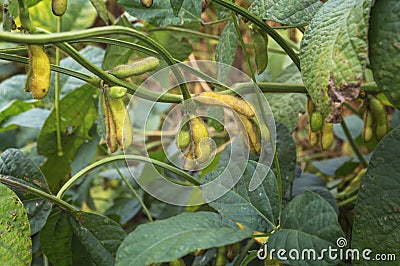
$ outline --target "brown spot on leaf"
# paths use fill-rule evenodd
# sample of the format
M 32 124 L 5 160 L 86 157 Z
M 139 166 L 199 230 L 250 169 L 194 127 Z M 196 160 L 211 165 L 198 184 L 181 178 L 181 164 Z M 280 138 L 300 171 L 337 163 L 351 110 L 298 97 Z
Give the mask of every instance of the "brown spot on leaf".
M 358 98 L 360 91 L 361 81 L 357 82 L 349 82 L 341 83 L 337 88 L 333 73 L 330 73 L 330 78 L 328 86 L 328 93 L 329 99 L 332 105 L 332 109 L 326 121 L 330 123 L 340 123 L 342 118 L 341 117 L 342 112 L 343 108 L 342 106 L 345 101 L 348 100 L 350 101 Z M 357 79 L 361 79 L 360 77 L 356 77 Z

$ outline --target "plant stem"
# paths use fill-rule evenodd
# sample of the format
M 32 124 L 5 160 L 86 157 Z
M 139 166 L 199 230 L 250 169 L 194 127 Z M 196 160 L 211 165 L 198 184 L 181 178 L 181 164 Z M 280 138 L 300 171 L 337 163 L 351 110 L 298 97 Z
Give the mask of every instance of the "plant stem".
M 219 36 L 217 36 L 196 31 L 183 28 L 174 27 L 168 26 L 169 27 L 162 28 L 158 28 L 152 29 L 148 31 L 149 33 L 153 32 L 162 31 L 170 31 L 174 32 L 183 33 L 186 35 L 190 35 L 201 38 L 216 40 L 219 40 Z
M 355 195 L 343 201 L 337 203 L 338 208 L 339 207 L 342 207 L 346 205 L 355 203 L 356 199 L 357 201 L 357 196 L 359 195 Z
M 125 183 L 134 196 L 142 207 L 147 217 L 150 222 L 153 222 L 153 219 L 148 209 L 137 192 L 136 191 L 131 185 L 127 179 L 121 172 L 117 164 L 115 163 L 114 162 L 114 166 L 117 171 L 117 172 L 121 178 Z
M 59 106 L 60 100 L 60 73 L 56 71 L 55 76 L 55 93 L 54 106 L 56 118 L 56 131 L 57 153 L 59 157 L 63 156 L 63 152 L 61 136 L 61 129 L 60 108 L 60 104 Z M 55 65 L 59 66 L 60 60 L 60 52 L 58 48 L 56 46 L 55 57 Z M 57 20 L 57 32 L 61 32 L 62 30 L 62 18 L 60 15 Z
M 266 93 L 307 93 L 307 89 L 303 84 L 287 83 L 279 83 L 261 82 L 257 83 L 257 84 L 261 90 Z M 369 93 L 378 93 L 382 90 L 377 86 L 375 82 L 367 83 L 361 85 L 361 89 Z M 254 83 L 238 83 L 234 85 L 235 89 L 240 91 L 253 90 Z M 232 92 L 226 91 L 222 91 L 218 93 L 225 94 L 229 94 Z
M 116 39 L 100 37 L 95 37 L 91 38 L 85 38 L 76 42 L 93 42 L 109 44 L 124 47 L 142 52 L 151 56 L 160 57 L 160 55 L 155 51 L 146 47 L 142 46 L 138 44 L 128 42 Z M 203 79 L 215 86 L 222 87 L 220 88 L 227 90 L 231 89 L 225 85 L 221 83 L 217 80 L 202 72 L 194 68 L 187 64 L 181 64 L 180 66 L 191 73 L 197 75 L 198 77 Z M 180 60 L 174 59 L 175 63 L 182 63 Z
M 255 82 L 255 76 L 253 68 L 248 54 L 246 48 L 237 20 L 236 14 L 232 11 L 231 10 L 231 14 L 232 20 L 234 24 L 236 32 L 239 37 L 239 41 L 245 56 L 250 72 L 252 80 Z
M 30 18 L 30 17 L 27 4 L 26 5 L 26 1 L 22 0 L 18 0 L 19 15 L 20 23 L 21 21 L 21 26 L 30 33 L 32 33 L 36 31 L 36 27 L 32 22 Z
M 302 84 L 284 83 L 275 83 L 259 82 L 257 84 L 264 93 L 307 93 L 306 87 Z M 129 89 L 131 94 L 137 91 L 137 95 L 146 99 L 153 100 L 160 102 L 178 103 L 182 101 L 182 97 L 179 95 L 169 94 L 167 93 L 161 96 L 157 94 L 151 94 L 140 93 L 143 91 L 137 88 L 137 86 L 128 83 L 123 85 Z M 65 68 L 59 66 L 51 65 L 51 70 L 80 79 L 96 87 L 100 87 L 100 79 L 94 76 L 87 75 L 87 74 Z M 28 58 L 12 54 L 9 54 L 0 52 L 0 59 L 5 60 L 28 64 Z M 361 89 L 369 93 L 376 94 L 380 93 L 381 89 L 377 86 L 375 82 L 361 84 Z M 244 91 L 249 90 L 253 91 L 255 83 L 238 83 L 233 86 L 235 86 L 235 90 Z M 181 66 L 194 74 L 198 75 L 200 78 L 209 79 L 213 82 L 213 79 L 205 74 L 187 65 L 183 64 Z M 118 45 L 118 43 L 114 43 L 113 39 L 103 38 L 89 38 L 84 41 L 96 41 L 100 43 L 104 43 Z M 155 51 L 136 44 L 125 43 L 131 45 L 139 49 L 145 49 L 141 52 L 147 53 L 150 55 L 154 55 Z M 220 91 L 217 93 L 226 94 L 234 94 L 234 91 L 226 87 L 225 91 Z M 122 41 L 119 46 L 124 46 L 126 45 L 121 45 Z M 215 80 L 217 85 L 219 82 Z M 176 62 L 180 62 L 177 59 Z
M 292 60 L 300 71 L 300 61 L 298 56 L 293 50 L 290 46 L 274 29 L 257 17 L 248 12 L 247 10 L 236 4 L 226 0 L 213 0 L 214 2 L 239 14 L 256 25 L 263 30 L 276 41 Z
M 178 175 L 192 184 L 197 186 L 201 183 L 195 178 L 183 171 L 175 167 L 159 161 L 149 158 L 143 156 L 135 155 L 116 155 L 114 156 L 105 158 L 98 161 L 86 167 L 77 173 L 66 182 L 57 194 L 57 198 L 62 198 L 67 190 L 72 187 L 74 183 L 84 176 L 91 170 L 105 164 L 116 161 L 121 160 L 131 160 L 149 163 L 151 163 L 170 171 Z
M 255 240 L 254 239 L 250 239 L 245 246 L 240 252 L 240 253 L 239 257 L 235 260 L 235 262 L 233 266 L 239 266 L 247 254 L 251 247 L 255 244 Z
M 96 87 L 100 87 L 100 79 L 94 76 L 87 75 L 87 74 L 72 70 L 62 67 L 51 64 L 51 70 L 54 71 L 59 72 L 63 74 L 71 76 L 84 81 Z M 29 64 L 29 59 L 25 57 L 20 56 L 11 54 L 8 54 L 0 52 L 0 59 L 4 60 L 17 62 L 25 64 Z
M 174 103 L 178 103 L 182 101 L 182 96 L 173 94 L 166 93 L 161 96 L 157 93 L 141 89 L 138 89 L 138 86 L 130 83 L 123 82 L 125 87 L 128 89 L 130 93 L 134 93 L 137 91 L 136 95 L 152 101 Z M 101 81 L 98 77 L 94 76 L 87 75 L 87 74 L 72 70 L 62 67 L 51 64 L 51 70 L 54 71 L 77 78 L 86 82 L 90 84 L 95 87 L 100 88 L 101 86 Z M 29 62 L 28 58 L 15 55 L 11 54 L 5 54 L 0 52 L 0 59 L 17 62 L 25 64 L 28 64 Z
M 281 218 L 281 216 L 283 208 L 283 200 L 282 181 L 282 176 L 280 168 L 279 160 L 277 155 L 277 151 L 275 150 L 274 156 L 274 160 L 277 176 L 277 180 L 279 199 L 279 209 L 278 222 L 278 226 L 279 226 Z
M 202 20 L 201 25 L 204 26 L 209 26 L 221 23 L 226 21 L 229 20 L 228 16 L 227 18 L 220 19 L 213 21 L 207 22 L 203 22 Z
M 286 25 L 271 27 L 274 29 L 286 29 L 297 28 L 302 27 L 307 25 L 303 24 L 299 24 L 297 25 Z
M 68 46 L 65 42 L 90 37 L 102 36 L 114 34 L 120 34 L 135 37 L 152 47 L 156 52 L 160 54 L 171 67 L 181 89 L 183 98 L 188 100 L 191 96 L 186 86 L 184 78 L 179 69 L 173 66 L 175 62 L 174 59 L 167 50 L 145 34 L 134 29 L 120 26 L 104 26 L 106 27 L 88 29 L 84 30 L 58 33 L 52 33 L 42 30 L 39 31 L 46 34 L 36 34 L 27 36 L 23 34 L 18 34 L 6 32 L 0 32 L 0 41 L 5 41 L 17 43 L 39 44 L 62 43 L 57 45 L 62 49 L 74 53 L 75 49 Z M 117 85 L 126 87 L 127 83 L 120 80 L 93 65 L 89 61 L 90 65 L 86 64 L 86 67 L 105 81 L 109 81 L 111 85 Z M 72 53 L 68 55 L 72 57 Z M 76 57 L 80 57 L 79 53 Z
M 354 152 L 356 156 L 359 160 L 364 169 L 368 167 L 368 163 L 363 156 L 357 146 L 353 138 L 352 137 L 350 132 L 344 119 L 342 119 L 341 124 L 341 126 L 345 134 L 348 141 Z
M 46 199 L 66 210 L 72 211 L 76 211 L 77 209 L 73 206 L 55 196 L 38 189 L 35 188 L 13 180 L 8 177 L 9 176 L 0 175 L 0 182 L 7 185 L 18 188 L 22 189 L 42 198 Z

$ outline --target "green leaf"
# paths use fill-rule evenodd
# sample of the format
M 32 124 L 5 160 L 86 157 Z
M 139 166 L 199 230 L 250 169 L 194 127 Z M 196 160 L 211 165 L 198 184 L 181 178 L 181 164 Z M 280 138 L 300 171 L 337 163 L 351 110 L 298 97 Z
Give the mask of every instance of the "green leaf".
M 95 214 L 82 212 L 67 212 L 57 211 L 52 213 L 46 225 L 43 229 L 40 236 L 42 249 L 51 262 L 55 265 L 78 265 L 74 262 L 78 261 L 81 266 L 82 260 L 79 261 L 77 258 L 85 257 L 85 261 L 89 261 L 92 265 L 114 265 L 114 260 L 117 250 L 126 234 L 124 230 L 116 223 L 107 217 Z M 80 249 L 75 249 L 79 244 Z
M 331 0 L 324 4 L 315 15 L 309 26 L 306 30 L 301 43 L 301 52 L 300 57 L 303 81 L 306 86 L 308 92 L 316 106 L 317 110 L 326 115 L 332 113 L 332 121 L 336 122 L 341 112 L 340 108 L 333 109 L 329 99 L 330 98 L 336 102 L 340 101 L 344 98 L 350 100 L 358 97 L 361 82 L 366 68 L 368 52 L 367 42 L 368 19 L 370 8 L 370 0 L 365 0 L 345 1 L 339 0 Z M 328 97 L 328 87 L 329 83 L 333 87 Z
M 29 110 L 13 116 L 8 119 L 7 120 L 3 125 L 5 128 L 15 126 L 27 127 L 31 128 L 35 128 L 39 129 L 43 127 L 44 122 L 47 118 L 50 113 L 50 111 L 46 109 L 38 108 L 34 108 Z
M 225 27 L 220 37 L 219 41 L 217 45 L 216 50 L 215 60 L 220 63 L 223 63 L 228 65 L 232 65 L 235 57 L 238 44 L 238 39 L 239 37 L 236 31 L 234 23 L 231 20 Z M 227 71 L 226 67 L 218 65 L 218 80 L 222 80 L 222 81 L 226 79 Z
M 35 101 L 37 100 L 32 100 L 32 97 L 30 93 L 25 92 L 23 88 L 23 84 L 25 84 L 26 76 L 27 75 L 19 74 L 21 75 L 16 75 L 9 78 L 0 83 L 0 104 L 8 103 L 9 101 L 16 100 L 28 100 Z
M 29 223 L 26 211 L 16 194 L 6 186 L 0 183 L 0 265 L 31 265 L 32 253 L 32 244 L 30 236 L 30 232 Z
M 30 109 L 34 106 L 33 103 L 31 103 L 19 100 L 14 100 L 12 101 L 2 105 L 0 111 L 0 123 L 5 120 L 5 119 L 16 115 L 24 112 Z
M 118 0 L 119 5 L 125 9 L 129 14 L 135 17 L 142 19 L 155 26 L 159 26 L 163 27 L 169 25 L 183 25 L 191 23 L 196 23 L 200 26 L 201 19 L 201 15 L 202 5 L 201 1 L 195 0 L 184 0 L 178 16 L 175 16 L 173 10 L 169 1 L 154 1 L 151 8 L 146 8 L 141 5 L 140 1 L 122 0 Z
M 306 97 L 304 94 L 298 93 L 289 93 L 281 94 L 283 93 L 277 94 L 267 94 L 266 97 L 267 99 L 275 119 L 283 124 L 288 127 L 289 131 L 293 132 L 297 126 L 298 120 L 298 114 L 304 111 L 305 107 Z
M 109 70 L 119 65 L 127 63 L 130 57 L 134 51 L 131 49 L 126 48 L 113 45 L 108 45 L 105 54 L 104 59 L 102 65 L 102 69 Z M 129 28 L 133 28 L 132 24 L 129 20 L 125 14 L 122 14 L 115 25 L 118 26 L 123 26 Z M 111 37 L 132 43 L 136 43 L 137 39 L 129 36 L 123 35 L 116 35 Z
M 161 45 L 169 51 L 170 53 L 174 58 L 182 61 L 188 58 L 188 57 L 193 51 L 191 44 L 190 44 L 185 36 L 177 34 L 172 32 L 164 31 L 157 31 L 152 33 L 152 37 Z M 179 49 L 177 49 L 177 45 L 179 42 Z
M 110 25 L 109 24 L 108 12 L 106 4 L 104 0 L 90 0 L 93 6 L 96 10 L 99 16 L 104 22 L 106 25 Z
M 97 12 L 90 2 L 86 0 L 76 0 L 72 1 L 68 1 L 68 6 L 65 14 L 63 15 L 62 24 L 63 31 L 79 30 L 87 28 L 92 26 L 97 16 Z M 52 32 L 56 32 L 57 26 L 57 22 L 58 18 L 52 14 L 52 8 L 51 0 L 43 0 L 33 7 L 29 9 L 30 16 L 33 23 L 37 26 L 45 29 Z
M 222 215 L 255 231 L 270 231 L 276 225 L 279 211 L 279 200 L 276 179 L 272 171 L 265 172 L 266 176 L 261 185 L 252 191 L 249 191 L 249 185 L 256 167 L 257 163 L 250 160 L 247 165 L 241 164 L 236 164 L 236 167 L 224 168 L 219 168 L 203 177 L 202 184 L 206 184 L 214 180 L 213 186 L 204 186 L 202 192 L 205 200 L 213 198 L 215 194 L 224 195 L 219 198 L 209 203 L 209 205 L 218 211 Z M 217 178 L 220 177 L 223 171 L 228 171 L 233 172 L 240 171 L 245 166 L 245 171 L 234 187 L 225 194 L 222 193 L 231 187 L 231 184 L 225 179 L 222 184 Z M 228 175 L 224 173 L 224 178 Z
M 291 192 L 288 190 L 284 196 L 284 201 L 288 202 L 297 196 L 302 194 L 308 190 L 317 194 L 326 200 L 334 209 L 336 213 L 339 213 L 338 207 L 337 207 L 335 199 L 332 194 L 327 188 L 326 182 L 320 177 L 316 175 L 308 173 L 302 173 L 299 177 L 294 179 L 293 184 L 293 188 Z
M 18 182 L 25 181 L 28 185 L 40 190 L 47 192 L 50 192 L 49 188 L 43 175 L 38 166 L 25 154 L 19 150 L 15 149 L 8 149 L 1 155 L 0 166 L 0 174 L 10 176 L 17 179 Z M 38 198 L 21 190 L 15 189 L 15 191 L 23 201 L 23 202 L 28 214 L 32 235 L 40 231 L 46 222 L 46 220 L 52 209 L 51 205 L 48 201 Z
M 1 154 L 0 167 L 0 174 L 8 175 L 26 182 L 32 186 L 38 189 L 42 190 L 46 192 L 50 192 L 49 188 L 43 175 L 38 166 L 25 154 L 21 151 L 17 149 L 8 149 Z M 20 197 L 24 198 L 22 195 Z
M 296 163 L 297 159 L 296 152 L 296 147 L 293 139 L 291 133 L 286 126 L 278 122 L 276 124 L 276 134 L 277 138 L 276 143 L 276 152 L 278 159 L 280 168 L 280 172 L 282 177 L 282 188 L 283 194 L 286 190 L 295 177 Z M 272 168 L 274 171 L 275 175 L 277 175 L 276 165 L 273 161 Z
M 31 231 L 31 235 L 33 235 L 39 232 L 43 227 L 46 224 L 48 216 L 50 215 L 52 208 L 52 203 L 46 200 L 42 199 L 32 199 L 28 200 L 24 200 L 23 203 L 25 208 L 26 208 L 30 224 Z
M 52 264 L 61 266 L 72 265 L 72 254 L 71 249 L 72 237 L 73 233 L 72 231 L 72 227 L 69 221 L 70 216 L 67 212 L 63 212 L 58 210 L 52 212 L 48 219 L 46 224 L 40 233 L 40 242 L 42 250 L 48 258 Z
M 117 223 L 106 217 L 95 214 L 80 212 L 75 212 L 70 220 L 74 234 L 80 241 L 86 249 L 92 260 L 97 265 L 114 265 L 114 258 L 119 247 L 126 235 L 125 231 Z
M 26 79 L 26 75 L 16 75 L 7 79 L 0 83 L 0 124 L 6 119 L 26 111 L 40 104 L 40 101 L 34 100 L 30 93 L 26 93 L 21 86 L 21 84 L 24 84 Z M 5 131 L 13 128 L 2 125 L 1 131 Z
M 323 4 L 323 2 L 319 0 L 289 0 L 291 1 L 283 0 L 255 0 L 249 8 L 250 12 L 266 20 L 270 20 L 289 25 L 302 25 L 310 23 L 310 22 L 315 14 L 321 7 Z
M 63 155 L 59 156 L 57 151 L 56 138 L 56 117 L 54 109 L 46 120 L 38 138 L 37 147 L 38 153 L 47 157 L 47 161 L 41 167 L 44 174 L 49 177 L 48 182 L 52 191 L 56 191 L 63 184 L 65 176 L 71 171 L 70 164 L 75 156 L 77 149 L 91 137 L 87 134 L 96 118 L 97 114 L 94 104 L 97 92 L 96 88 L 89 85 L 85 85 L 71 92 L 60 101 L 60 113 L 62 114 L 61 125 L 61 136 L 63 151 Z
M 74 175 L 81 170 L 90 164 L 97 150 L 97 148 L 101 139 L 99 135 L 97 133 L 94 127 L 91 128 L 90 132 L 91 140 L 82 144 L 77 151 L 76 154 L 74 161 L 71 164 L 71 175 Z
M 184 0 L 170 0 L 170 4 L 172 9 L 173 9 L 174 15 L 177 17 L 181 8 L 183 4 Z
M 306 249 L 314 249 L 318 258 L 323 249 L 328 249 L 330 245 L 332 248 L 336 248 L 336 242 L 339 237 L 343 237 L 343 233 L 338 222 L 338 218 L 335 211 L 330 204 L 318 195 L 307 190 L 305 193 L 298 196 L 288 203 L 282 214 L 281 225 L 281 229 L 272 235 L 268 241 L 268 249 L 283 249 L 287 251 L 294 249 L 301 252 Z M 326 265 L 337 264 L 338 260 L 329 259 L 329 256 L 323 256 L 322 260 L 310 259 L 305 259 L 301 265 Z M 293 265 L 299 265 L 299 261 L 293 260 L 288 255 L 288 260 L 283 262 Z
M 361 183 L 356 204 L 354 210 L 354 227 L 352 235 L 352 248 L 365 249 L 371 249 L 373 253 L 370 255 L 379 253 L 383 254 L 394 253 L 398 259 L 400 256 L 399 248 L 400 242 L 398 237 L 400 233 L 400 172 L 398 160 L 400 153 L 400 128 L 398 127 L 389 133 L 378 145 L 372 157 L 367 171 L 363 177 Z M 368 265 L 378 265 L 379 263 L 370 261 Z M 355 261 L 356 264 L 363 264 L 363 261 Z M 396 266 L 396 263 L 391 264 Z
M 124 224 L 134 217 L 141 209 L 141 205 L 137 199 L 133 197 L 122 196 L 114 199 L 113 204 L 111 207 L 106 210 L 104 214 L 108 216 L 115 215 L 119 217 L 119 222 L 120 224 Z
M 214 213 L 208 212 L 198 212 L 196 213 L 185 213 L 163 220 L 138 226 L 136 230 L 129 234 L 122 243 L 117 253 L 116 265 L 148 265 L 152 263 L 167 262 L 181 257 L 198 249 L 208 249 L 214 247 L 222 246 L 240 241 L 251 236 L 252 231 L 248 229 L 240 230 L 235 223 Z
M 305 107 L 306 97 L 304 94 L 296 93 L 268 93 L 264 94 L 267 99 L 274 116 L 275 120 L 283 124 L 292 132 L 297 127 L 298 121 L 298 112 L 305 112 Z M 283 70 L 276 79 L 275 82 L 282 83 L 287 83 L 302 84 L 301 74 L 296 65 L 292 64 Z M 286 108 L 282 108 L 283 105 Z
M 400 2 L 396 0 L 381 0 L 376 2 L 371 11 L 370 21 L 369 38 L 369 52 L 370 64 L 374 78 L 378 85 L 383 91 L 392 104 L 399 108 L 400 108 L 400 76 L 398 75 L 400 70 L 399 64 L 400 58 L 400 41 L 399 37 L 400 33 L 400 15 L 399 17 Z

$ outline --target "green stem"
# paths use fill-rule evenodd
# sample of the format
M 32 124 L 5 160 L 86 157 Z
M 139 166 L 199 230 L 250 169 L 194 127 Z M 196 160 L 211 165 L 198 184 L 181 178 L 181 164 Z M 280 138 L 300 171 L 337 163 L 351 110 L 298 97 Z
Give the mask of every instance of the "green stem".
M 201 183 L 195 178 L 183 171 L 175 167 L 159 161 L 149 158 L 137 155 L 115 155 L 117 156 L 108 157 L 98 161 L 88 166 L 77 173 L 67 181 L 59 191 L 57 195 L 58 198 L 62 198 L 66 191 L 71 188 L 73 184 L 81 178 L 85 176 L 87 172 L 102 165 L 112 162 L 120 160 L 133 160 L 138 161 L 155 164 L 156 165 L 172 172 L 178 175 L 192 184 L 197 186 Z
M 266 93 L 307 93 L 307 89 L 303 84 L 287 83 L 279 83 L 261 82 L 257 83 L 257 84 L 261 90 Z M 382 90 L 377 86 L 375 82 L 368 83 L 361 84 L 361 89 L 369 93 L 377 94 Z M 254 83 L 238 83 L 234 85 L 236 91 L 237 90 L 242 91 L 253 90 Z M 230 94 L 232 92 L 226 91 L 222 91 L 218 93 L 226 94 Z
M 292 60 L 300 71 L 300 61 L 298 56 L 293 50 L 290 46 L 274 29 L 257 17 L 248 12 L 247 10 L 233 3 L 226 0 L 213 0 L 214 2 L 231 10 L 239 14 L 256 25 L 263 30 L 277 42 L 279 46 L 283 49 Z
M 167 50 L 145 34 L 136 30 L 130 28 L 119 26 L 107 26 L 99 28 L 95 28 L 84 30 L 59 33 L 49 33 L 47 31 L 41 30 L 42 33 L 47 33 L 49 34 L 38 34 L 26 36 L 27 35 L 4 32 L 0 32 L 0 41 L 4 41 L 18 43 L 38 44 L 59 43 L 76 40 L 89 37 L 93 37 L 104 36 L 114 34 L 120 34 L 135 37 L 152 47 L 156 52 L 160 54 L 169 65 L 171 65 L 172 69 L 181 89 L 183 98 L 188 100 L 191 96 L 187 88 L 182 74 L 179 69 L 173 66 L 175 62 L 174 59 Z M 94 64 L 89 65 L 85 61 L 87 69 L 94 71 L 93 73 L 97 75 L 106 82 L 110 82 L 110 85 L 117 85 L 126 87 L 127 83 L 120 80 L 93 65 Z M 65 43 L 57 45 L 62 49 L 71 53 L 75 53 L 73 48 L 70 47 Z M 75 57 L 82 57 L 79 55 L 75 55 Z
M 363 155 L 362 155 L 355 142 L 351 135 L 351 134 L 344 119 L 342 119 L 341 125 L 344 132 L 348 141 L 354 152 L 356 156 L 359 160 L 364 169 L 368 167 L 368 163 L 365 159 Z
M 219 40 L 219 37 L 214 35 L 204 33 L 183 28 L 169 26 L 169 27 L 162 28 L 158 28 L 152 29 L 148 31 L 149 33 L 153 32 L 162 31 L 170 31 L 175 32 L 182 33 L 186 35 L 190 35 L 201 38 L 216 40 Z
M 336 194 L 335 195 L 335 199 L 338 200 L 344 200 L 349 198 L 353 196 L 358 194 L 359 187 L 357 187 L 359 186 L 355 187 L 347 191 L 343 191 Z
M 302 27 L 307 25 L 303 24 L 299 24 L 297 25 L 286 25 L 271 27 L 274 29 L 286 29 L 297 28 Z
M 220 19 L 213 21 L 207 22 L 203 22 L 202 20 L 201 24 L 203 26 L 209 26 L 221 23 L 226 21 L 230 19 L 229 17 L 227 18 Z
M 56 132 L 57 152 L 58 156 L 63 156 L 63 152 L 61 136 L 61 129 L 60 108 L 60 73 L 56 71 L 55 76 L 55 93 L 54 106 L 56 118 Z M 55 57 L 55 65 L 59 66 L 60 62 L 60 51 L 56 46 Z M 61 32 L 62 30 L 62 19 L 60 15 L 57 20 L 57 32 Z
M 338 208 L 339 207 L 342 207 L 346 205 L 355 203 L 356 199 L 357 201 L 357 196 L 359 195 L 355 195 L 343 201 L 337 203 Z
M 279 226 L 281 218 L 283 207 L 283 200 L 282 181 L 282 176 L 280 168 L 279 160 L 278 158 L 277 151 L 275 151 L 274 156 L 274 160 L 277 176 L 277 180 L 279 199 L 279 209 L 278 222 L 278 226 Z
M 307 93 L 305 86 L 301 84 L 283 83 L 271 83 L 261 82 L 257 84 L 264 93 Z M 100 87 L 100 79 L 96 77 L 62 67 L 53 65 L 51 65 L 51 70 L 80 79 L 96 87 Z M 138 96 L 151 100 L 158 100 L 160 102 L 178 103 L 182 101 L 182 96 L 171 94 L 165 94 L 160 97 L 156 94 L 151 96 L 142 94 L 142 90 L 138 90 Z M 0 52 L 0 59 L 4 60 L 17 62 L 25 64 L 28 64 L 28 58 L 16 55 L 4 53 Z M 376 94 L 380 93 L 381 89 L 377 86 L 375 82 L 361 84 L 361 89 L 369 93 Z M 234 85 L 237 90 L 245 92 L 247 90 L 253 91 L 254 87 L 254 83 L 238 83 Z M 201 72 L 187 65 L 181 65 L 186 69 L 192 73 L 195 74 L 204 79 L 212 79 L 212 78 Z M 107 38 L 94 38 L 92 39 L 84 39 L 89 41 L 93 40 L 102 43 L 119 45 L 111 40 L 110 43 Z M 145 49 L 150 55 L 154 55 L 155 51 L 136 44 L 130 44 L 134 47 L 141 49 Z M 128 83 L 123 85 L 123 86 L 127 87 L 130 93 L 135 93 L 137 87 Z M 222 94 L 234 94 L 233 90 L 227 88 L 223 91 L 218 91 Z M 217 80 L 214 84 L 218 84 Z M 130 43 L 126 43 L 127 46 Z M 177 62 L 181 61 L 176 60 Z
M 255 240 L 254 239 L 250 239 L 245 246 L 240 252 L 240 253 L 233 266 L 239 266 L 247 254 L 251 247 L 255 244 Z
M 75 42 L 94 42 L 114 45 L 136 50 L 151 56 L 160 57 L 160 55 L 155 51 L 146 47 L 137 44 L 124 41 L 116 39 L 100 37 L 95 37 L 91 38 L 86 38 Z M 197 75 L 198 77 L 203 79 L 215 86 L 226 90 L 230 90 L 230 88 L 221 83 L 217 80 L 202 72 L 192 67 L 187 64 L 181 64 L 180 66 L 191 73 Z M 174 59 L 176 64 L 182 63 L 180 60 Z
M 161 96 L 157 93 L 156 93 L 141 89 L 137 89 L 137 85 L 129 83 L 123 82 L 125 85 L 121 85 L 127 88 L 129 92 L 133 94 L 137 91 L 136 95 L 140 97 L 154 101 L 163 102 L 174 103 L 178 103 L 182 101 L 182 96 L 173 94 L 166 93 Z M 92 86 L 100 88 L 101 86 L 101 81 L 98 77 L 94 76 L 87 75 L 87 74 L 72 70 L 62 67 L 51 64 L 51 70 L 54 71 L 77 78 L 86 82 L 92 85 Z M 22 63 L 27 65 L 29 62 L 28 58 L 15 55 L 5 54 L 0 52 L 0 59 Z
M 129 182 L 125 176 L 123 175 L 118 166 L 115 162 L 114 165 L 114 166 L 122 180 L 123 180 L 129 189 L 142 207 L 147 217 L 150 222 L 153 222 L 153 219 L 147 207 L 144 203 L 139 195 Z
M 100 83 L 100 79 L 94 76 L 87 75 L 87 74 L 72 70 L 52 64 L 51 65 L 51 70 L 54 71 L 67 75 L 71 76 L 84 81 L 94 86 L 98 87 Z M 0 59 L 4 60 L 17 62 L 25 64 L 29 64 L 29 60 L 28 58 L 16 55 L 1 53 L 0 51 Z
M 43 253 L 42 255 L 43 257 L 43 265 L 45 266 L 49 266 L 49 264 L 47 256 Z
M 60 206 L 62 208 L 66 210 L 74 211 L 78 210 L 75 207 L 55 196 L 30 186 L 20 183 L 9 178 L 8 176 L 0 175 L 0 182 L 7 185 L 18 188 L 23 189 L 21 190 L 27 191 L 35 195 L 48 200 L 53 203 Z
M 237 20 L 236 14 L 232 11 L 231 10 L 231 14 L 232 20 L 234 24 L 236 32 L 239 37 L 239 41 L 245 56 L 250 72 L 251 76 L 253 81 L 256 82 L 255 77 L 254 71 L 248 54 L 246 48 Z
M 18 0 L 19 10 L 19 17 L 21 24 L 22 27 L 30 33 L 34 33 L 36 31 L 36 27 L 32 22 L 30 18 L 30 17 L 27 4 L 26 5 L 26 1 L 22 0 Z

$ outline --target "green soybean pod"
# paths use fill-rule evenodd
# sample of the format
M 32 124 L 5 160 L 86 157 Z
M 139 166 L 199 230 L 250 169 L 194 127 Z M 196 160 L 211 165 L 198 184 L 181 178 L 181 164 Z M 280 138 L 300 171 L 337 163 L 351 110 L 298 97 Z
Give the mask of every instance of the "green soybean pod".
M 378 140 L 380 140 L 385 136 L 388 131 L 387 118 L 385 107 L 382 102 L 373 96 L 369 96 L 369 100 L 370 108 L 373 119 L 375 123 L 375 133 Z
M 260 74 L 265 70 L 268 64 L 268 54 L 267 50 L 268 44 L 268 35 L 260 30 L 255 30 L 254 32 L 254 36 L 253 40 L 255 56 L 255 60 L 257 68 L 257 73 Z
M 53 14 L 57 16 L 61 16 L 66 12 L 67 8 L 67 0 L 52 0 L 52 10 Z
M 155 70 L 159 67 L 159 61 L 157 58 L 153 57 L 148 57 L 144 59 L 133 63 L 128 65 L 121 65 L 117 66 L 108 72 L 111 74 L 116 77 L 121 79 L 124 78 L 128 78 L 128 77 L 140 75 L 147 72 Z
M 364 142 L 367 143 L 371 141 L 373 139 L 374 135 L 374 127 L 373 129 L 374 121 L 371 112 L 367 109 L 364 113 L 364 126 L 362 134 Z
M 187 123 L 180 129 L 177 140 L 177 145 L 179 149 L 183 150 L 187 148 L 189 146 L 191 139 L 190 129 L 188 123 Z
M 315 132 L 321 129 L 323 122 L 323 118 L 320 112 L 316 111 L 315 111 L 311 113 L 310 122 L 310 127 L 313 132 Z
M 331 123 L 323 122 L 323 124 L 321 130 L 321 146 L 323 150 L 325 150 L 329 149 L 332 145 L 334 140 L 333 129 L 333 124 Z
M 127 89 L 125 87 L 117 86 L 113 86 L 109 88 L 108 94 L 111 98 L 116 99 L 118 99 L 126 95 Z

